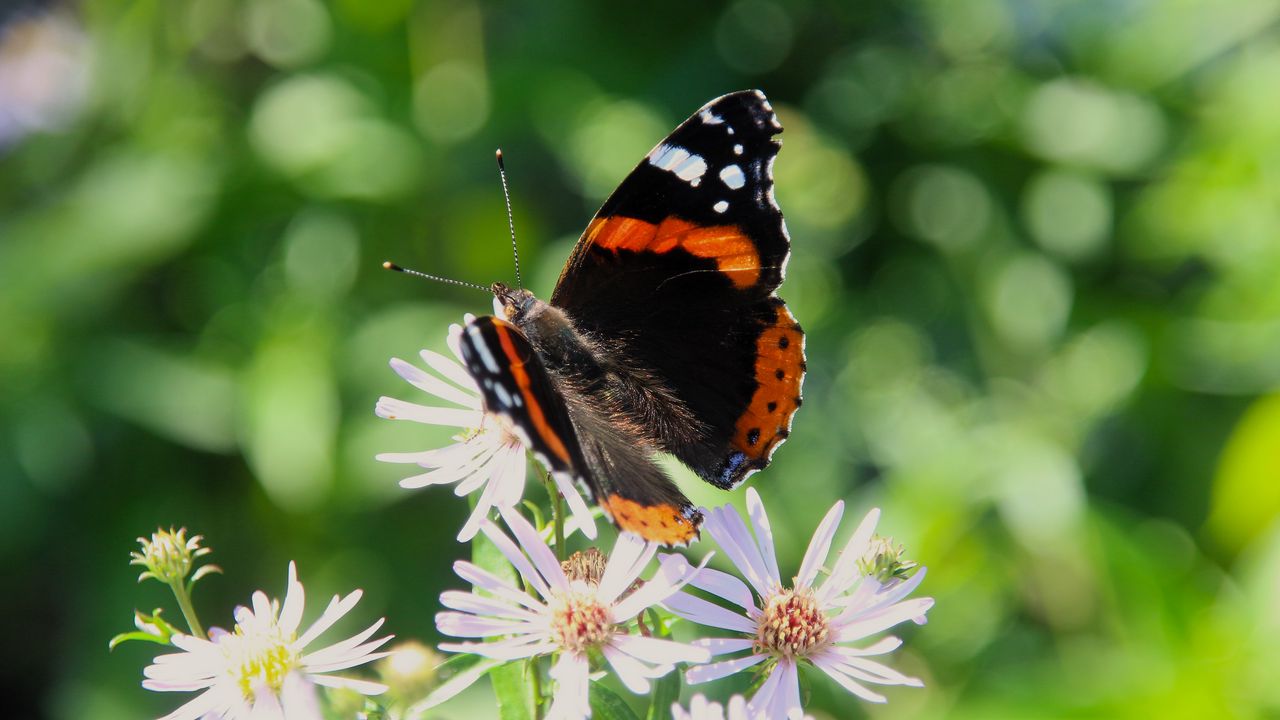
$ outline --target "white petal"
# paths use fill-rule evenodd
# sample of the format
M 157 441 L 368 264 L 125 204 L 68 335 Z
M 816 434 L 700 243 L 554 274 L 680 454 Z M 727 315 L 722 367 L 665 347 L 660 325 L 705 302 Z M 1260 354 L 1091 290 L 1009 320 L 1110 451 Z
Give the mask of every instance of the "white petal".
M 610 645 L 606 645 L 601 648 L 606 659 L 624 685 L 635 694 L 644 694 L 649 692 L 650 686 L 648 675 L 649 668 L 644 665 L 634 658 Z M 670 671 L 671 666 L 666 666 L 666 671 Z
M 662 665 L 670 665 L 681 662 L 690 663 L 705 663 L 711 658 L 710 652 L 705 648 L 665 639 L 631 635 L 618 635 L 611 640 L 611 644 L 619 650 L 649 664 Z
M 522 605 L 533 610 L 542 610 L 546 607 L 521 590 L 517 589 L 503 579 L 471 563 L 464 561 L 456 561 L 453 567 L 459 577 L 499 597 Z
M 297 641 L 296 646 L 300 648 L 305 647 L 312 641 L 350 611 L 362 596 L 362 591 L 358 589 L 348 594 L 344 599 L 335 595 L 322 615 Z
M 786 718 L 793 708 L 802 710 L 799 700 L 799 686 L 796 662 L 784 658 L 779 660 L 764 683 L 748 704 L 748 712 L 770 718 Z
M 664 601 L 685 585 L 690 579 L 701 572 L 715 553 L 707 553 L 697 568 L 692 567 L 684 557 L 679 555 L 664 555 L 657 574 L 614 607 L 614 622 L 624 622 L 649 607 Z M 645 563 L 656 548 L 655 543 L 645 553 Z
M 598 586 L 597 597 L 602 604 L 610 604 L 637 579 L 640 573 L 656 552 L 657 544 L 648 542 L 630 533 L 620 533 L 615 541 L 612 552 L 608 556 L 606 566 Z
M 436 627 L 441 633 L 455 637 L 487 637 L 528 633 L 537 631 L 538 627 L 526 622 L 476 616 L 457 612 L 441 612 L 436 615 Z
M 838 500 L 827 513 L 815 531 L 804 557 L 795 582 L 795 588 L 810 587 L 819 570 L 825 562 L 836 531 L 843 513 L 844 505 L 843 500 Z
M 755 654 L 733 659 L 697 666 L 686 671 L 685 676 L 686 682 L 691 685 L 717 680 L 754 666 L 764 661 L 767 656 L 763 654 Z
M 755 541 L 742 519 L 730 505 L 725 506 L 708 511 L 704 527 L 729 557 L 760 596 L 767 596 L 778 581 L 770 577 Z
M 383 684 L 365 680 L 327 675 L 317 675 L 310 678 L 316 684 L 328 687 L 349 689 L 364 695 L 376 695 L 385 692 L 388 688 Z
M 537 619 L 538 615 L 528 610 L 496 598 L 485 597 L 471 593 L 459 591 L 445 591 L 440 596 L 440 604 L 448 608 L 478 615 L 482 615 L 514 620 L 532 621 Z
M 816 657 L 812 659 L 813 664 L 851 693 L 868 702 L 881 703 L 887 702 L 887 697 L 872 691 L 836 669 L 835 663 Z
M 746 494 L 746 502 L 749 516 L 754 527 L 760 554 L 771 577 L 781 583 L 781 578 L 777 563 L 772 530 L 763 504 L 755 488 L 749 487 Z
M 445 382 L 413 365 L 398 358 L 392 358 L 390 362 L 392 369 L 406 381 L 425 392 L 444 400 L 476 410 L 481 410 L 481 405 L 478 395 L 464 392 L 456 387 Z
M 866 551 L 880 516 L 880 510 L 876 508 L 868 512 L 833 564 L 833 570 L 818 592 L 817 599 L 820 604 L 825 604 L 827 600 L 837 594 L 845 592 L 859 575 L 858 562 Z
M 573 478 L 566 474 L 552 472 L 552 477 L 560 493 L 564 497 L 573 519 L 577 521 L 577 526 L 588 539 L 594 539 L 598 536 L 593 514 L 587 506 Z
M 419 352 L 422 360 L 430 367 L 459 386 L 475 395 L 479 395 L 479 389 L 475 382 L 459 363 L 431 350 L 424 349 Z
M 215 691 L 211 690 L 203 693 L 180 707 L 170 714 L 164 716 L 159 720 L 200 720 L 205 714 L 214 710 L 218 707 L 219 696 Z
M 439 648 L 448 652 L 467 653 L 504 661 L 509 661 L 550 654 L 559 648 L 558 643 L 532 635 L 524 635 L 495 642 L 471 643 L 440 643 Z
M 515 568 L 525 582 L 532 586 L 541 597 L 546 598 L 550 596 L 550 590 L 543 578 L 534 568 L 527 557 L 506 534 L 501 531 L 492 521 L 486 521 L 481 526 L 481 530 Z
M 514 509 L 500 508 L 500 513 L 530 559 L 551 588 L 562 590 L 568 589 L 568 581 L 558 560 L 529 522 Z
M 933 598 L 921 598 L 902 602 L 888 609 L 879 612 L 869 617 L 837 627 L 837 633 L 836 642 L 847 642 L 859 639 L 887 629 L 905 621 L 924 614 L 933 604 Z
M 408 420 L 425 424 L 450 426 L 462 428 L 479 428 L 483 417 L 482 413 L 476 410 L 432 407 L 415 404 L 389 397 L 385 396 L 379 398 L 374 411 L 379 417 L 396 420 Z
M 550 676 L 558 685 L 546 720 L 580 720 L 591 715 L 588 699 L 589 670 L 586 658 L 573 653 L 563 653 L 550 670 Z
M 683 592 L 678 592 L 665 599 L 661 604 L 672 612 L 683 618 L 699 624 L 754 635 L 758 625 L 750 619 L 702 599 Z
M 290 561 L 288 568 L 288 576 L 286 594 L 279 620 L 279 626 L 285 635 L 295 635 L 301 620 L 305 602 L 305 592 L 302 584 L 298 581 L 295 562 Z
M 712 593 L 741 607 L 745 610 L 751 610 L 756 606 L 750 588 L 737 577 L 712 568 L 703 568 L 691 578 L 689 584 L 702 590 Z
M 754 644 L 754 639 L 750 638 L 699 638 L 692 643 L 696 645 L 708 649 L 712 656 L 716 656 L 740 651 L 750 649 Z

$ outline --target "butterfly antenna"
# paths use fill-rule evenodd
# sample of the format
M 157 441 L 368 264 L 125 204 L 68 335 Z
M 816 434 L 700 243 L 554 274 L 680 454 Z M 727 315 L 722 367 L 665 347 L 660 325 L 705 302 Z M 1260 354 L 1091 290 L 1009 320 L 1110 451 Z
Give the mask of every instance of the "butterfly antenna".
M 383 266 L 385 269 L 444 283 L 481 290 L 486 293 L 490 293 L 492 289 L 478 284 L 447 278 L 432 275 L 415 270 L 405 268 L 389 261 L 384 261 Z
M 523 289 L 513 218 L 511 203 L 505 169 L 503 154 L 500 148 L 496 150 L 496 159 L 503 189 L 509 228 L 512 244 L 516 278 L 518 286 Z

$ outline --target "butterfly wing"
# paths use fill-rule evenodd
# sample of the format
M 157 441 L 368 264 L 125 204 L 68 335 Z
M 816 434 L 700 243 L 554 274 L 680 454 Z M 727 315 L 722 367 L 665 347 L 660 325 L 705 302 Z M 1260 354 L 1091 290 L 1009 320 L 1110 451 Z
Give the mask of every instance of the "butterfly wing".
M 592 405 L 549 373 L 525 335 L 516 326 L 489 315 L 472 320 L 464 329 L 459 347 L 468 373 L 477 381 L 486 412 L 499 416 L 551 472 L 572 480 L 588 491 L 618 526 L 650 540 L 671 544 L 684 544 L 696 537 L 701 517 L 640 446 L 596 412 Z
M 713 100 L 683 123 L 636 167 L 596 214 L 574 249 L 551 298 L 585 333 L 617 343 L 622 355 L 666 386 L 698 421 L 696 428 L 659 429 L 659 444 L 712 484 L 729 489 L 769 463 L 774 450 L 789 434 L 792 417 L 801 403 L 801 387 L 805 370 L 803 331 L 775 291 L 783 279 L 790 246 L 783 218 L 773 196 L 772 166 L 780 145 L 775 137 L 782 129 L 763 93 L 745 90 Z

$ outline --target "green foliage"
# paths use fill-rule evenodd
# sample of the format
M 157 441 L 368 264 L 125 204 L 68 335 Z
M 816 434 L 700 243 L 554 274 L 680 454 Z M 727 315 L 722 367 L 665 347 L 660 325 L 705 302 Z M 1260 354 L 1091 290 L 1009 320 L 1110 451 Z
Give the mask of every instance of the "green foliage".
M 6 637 L 28 637 L 31 626 L 59 628 L 58 642 L 24 647 L 6 712 L 13 717 L 159 718 L 176 700 L 139 689 L 137 668 L 161 647 L 127 642 L 108 655 L 103 646 L 135 609 L 169 602 L 159 584 L 135 585 L 126 565 L 133 538 L 158 526 L 183 525 L 204 535 L 228 573 L 201 581 L 194 605 L 217 623 L 296 558 L 316 598 L 359 585 L 397 636 L 434 643 L 438 592 L 459 584 L 449 565 L 469 552 L 454 540 L 469 508 L 446 489 L 399 490 L 406 468 L 374 462 L 375 453 L 438 447 L 448 432 L 373 417 L 377 396 L 421 399 L 385 365 L 426 347 L 443 352 L 447 324 L 490 306 L 480 293 L 383 273 L 382 260 L 479 283 L 513 278 L 493 148 L 504 147 L 527 284 L 546 298 L 573 239 L 620 177 L 679 120 L 717 94 L 752 86 L 767 91 L 787 129 L 774 173 L 795 249 L 781 293 L 807 332 L 806 401 L 772 467 L 753 479 L 771 510 L 782 567 L 796 568 L 816 519 L 839 497 L 854 511 L 883 507 L 883 529 L 929 572 L 920 593 L 938 598 L 928 626 L 908 630 L 893 664 L 924 679 L 926 689 L 890 689 L 890 712 L 899 717 L 1260 717 L 1280 713 L 1274 673 L 1280 413 L 1280 219 L 1275 158 L 1280 150 L 1280 11 L 1274 3 L 948 0 L 616 4 L 278 0 L 165 2 L 86 0 L 53 12 L 0 10 L 0 63 L 45 59 L 12 77 L 38 78 L 21 97 L 0 96 L 0 552 L 11 586 L 0 615 Z M 811 673 L 812 709 L 819 720 L 863 715 L 845 692 Z M 483 683 L 450 701 L 458 716 L 493 714 Z M 742 501 L 681 473 L 681 484 L 700 505 Z

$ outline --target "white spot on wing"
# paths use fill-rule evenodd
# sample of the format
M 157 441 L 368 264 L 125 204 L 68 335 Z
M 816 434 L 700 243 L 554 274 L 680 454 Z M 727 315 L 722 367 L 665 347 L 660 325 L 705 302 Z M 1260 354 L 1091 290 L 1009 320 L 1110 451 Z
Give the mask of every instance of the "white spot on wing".
M 716 125 L 721 124 L 725 121 L 721 117 L 713 113 L 708 109 L 703 109 L 700 113 L 700 119 L 705 123 L 711 125 Z
M 722 182 L 731 189 L 740 189 L 745 185 L 746 179 L 742 169 L 736 164 L 732 164 L 727 166 L 720 171 L 719 176 Z
M 704 159 L 698 155 L 689 155 L 688 158 L 672 169 L 675 174 L 682 179 L 691 182 L 700 179 L 707 169 L 707 165 Z
M 476 350 L 483 364 L 488 371 L 492 373 L 499 373 L 499 367 L 483 338 L 482 332 L 478 326 L 470 326 L 466 330 L 471 337 L 472 343 Z
M 741 155 L 743 152 L 743 146 L 740 144 L 735 144 L 733 149 L 734 155 Z
M 727 211 L 729 204 L 727 201 L 721 200 L 714 204 L 713 207 L 714 211 L 718 213 L 723 213 Z
M 683 148 L 677 146 L 661 144 L 648 155 L 648 162 L 659 169 L 671 172 L 684 181 L 689 182 L 696 187 L 707 170 L 707 165 L 705 161 L 700 155 L 692 154 Z

